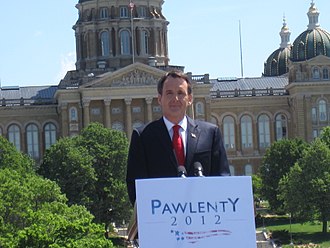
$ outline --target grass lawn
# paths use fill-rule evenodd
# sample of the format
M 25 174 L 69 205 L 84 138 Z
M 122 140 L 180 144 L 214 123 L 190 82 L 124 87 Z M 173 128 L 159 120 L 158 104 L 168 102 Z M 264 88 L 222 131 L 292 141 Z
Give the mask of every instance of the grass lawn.
M 330 248 L 330 235 L 329 231 L 326 235 L 322 234 L 322 225 L 320 222 L 310 223 L 306 223 L 302 224 L 292 221 L 291 228 L 292 239 L 295 246 L 294 247 L 299 247 L 295 245 L 314 243 L 320 245 L 316 247 Z M 284 247 L 293 247 L 288 245 L 291 243 L 290 226 L 290 221 L 289 217 L 285 216 L 277 216 L 275 217 L 266 217 L 258 221 L 258 230 L 262 230 L 264 226 L 268 230 L 266 231 L 273 233 L 273 239 L 279 239 Z

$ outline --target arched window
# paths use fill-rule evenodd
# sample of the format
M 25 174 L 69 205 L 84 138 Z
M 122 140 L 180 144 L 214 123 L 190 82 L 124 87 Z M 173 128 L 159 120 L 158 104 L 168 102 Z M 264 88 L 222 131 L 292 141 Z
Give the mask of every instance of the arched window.
M 102 56 L 109 56 L 110 52 L 109 36 L 109 32 L 107 31 L 103 31 L 101 34 L 101 48 Z
M 145 55 L 149 53 L 149 35 L 147 31 L 143 30 L 142 32 L 141 30 L 141 53 Z
M 78 121 L 78 119 L 77 108 L 75 107 L 71 107 L 69 111 L 69 115 L 70 121 Z
M 320 79 L 320 71 L 318 67 L 314 67 L 312 73 L 312 78 L 316 80 Z
M 3 134 L 2 129 L 0 126 L 0 135 L 2 135 Z
M 121 54 L 124 55 L 130 55 L 131 53 L 131 49 L 130 42 L 131 44 L 130 37 L 130 33 L 126 30 L 124 30 L 120 32 L 120 36 L 121 50 Z
M 195 106 L 196 106 L 196 114 L 199 115 L 204 115 L 204 104 L 201 102 L 197 102 Z
M 13 143 L 17 150 L 20 151 L 21 151 L 20 130 L 19 126 L 15 124 L 12 124 L 8 129 L 8 138 L 9 142 Z
M 329 78 L 329 72 L 328 68 L 323 68 L 323 80 L 328 80 Z
M 325 100 L 321 100 L 320 99 L 318 108 L 319 110 L 319 121 L 326 121 L 327 119 L 327 109 L 326 102 Z
M 244 170 L 245 168 L 245 175 L 248 176 L 252 176 L 253 174 L 253 170 L 252 165 L 248 164 L 246 164 Z
M 242 144 L 242 148 L 252 148 L 253 144 L 252 133 L 252 120 L 250 116 L 246 115 L 241 118 L 241 134 Z
M 270 123 L 269 118 L 267 115 L 263 114 L 264 115 L 260 115 L 258 119 L 258 123 L 259 147 L 261 148 L 265 148 L 270 146 Z
M 278 114 L 275 119 L 275 127 L 276 137 L 276 141 L 283 140 L 281 139 L 287 138 L 287 123 L 286 116 L 282 114 Z
M 316 107 L 313 107 L 312 110 L 312 121 L 315 122 L 317 121 L 317 111 Z
M 223 121 L 223 130 L 224 144 L 226 149 L 234 149 L 235 147 L 235 133 L 234 118 L 230 116 L 226 116 Z
M 27 149 L 27 153 L 34 159 L 39 159 L 39 138 L 38 127 L 34 124 L 29 124 L 26 129 L 26 133 Z
M 104 7 L 103 6 L 100 10 L 100 19 L 107 19 L 108 17 L 108 8 Z
M 45 145 L 45 149 L 47 149 L 56 142 L 56 127 L 53 123 L 49 123 L 44 126 L 44 133 Z

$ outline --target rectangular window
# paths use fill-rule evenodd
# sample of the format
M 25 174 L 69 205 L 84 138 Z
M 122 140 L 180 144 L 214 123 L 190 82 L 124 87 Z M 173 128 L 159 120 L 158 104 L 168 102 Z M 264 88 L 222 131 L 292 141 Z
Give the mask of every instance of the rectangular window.
M 128 7 L 123 6 L 121 7 L 120 8 L 120 18 L 128 18 L 129 17 L 128 12 Z
M 107 19 L 108 17 L 108 9 L 104 7 L 100 9 L 100 19 Z
M 138 15 L 140 18 L 144 18 L 147 17 L 147 13 L 146 8 L 145 6 L 139 6 L 138 9 Z
M 121 113 L 121 109 L 119 107 L 117 108 L 112 108 L 112 114 L 120 114 Z
M 141 111 L 141 107 L 133 107 L 132 110 L 133 113 L 140 113 Z

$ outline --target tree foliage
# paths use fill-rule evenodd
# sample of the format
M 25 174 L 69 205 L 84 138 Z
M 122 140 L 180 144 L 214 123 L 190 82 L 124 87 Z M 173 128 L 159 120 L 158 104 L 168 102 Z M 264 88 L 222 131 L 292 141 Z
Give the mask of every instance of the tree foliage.
M 28 156 L 27 155 L 17 151 L 13 144 L 11 143 L 6 139 L 0 135 L 0 169 L 6 168 L 10 168 L 16 170 L 17 172 L 26 173 L 33 172 L 35 168 L 35 164 L 33 160 Z
M 263 183 L 262 186 L 262 194 L 264 199 L 268 200 L 270 206 L 273 210 L 278 211 L 283 211 L 283 201 L 278 198 L 279 190 L 278 188 L 280 179 L 288 173 L 295 163 L 297 161 L 301 158 L 303 152 L 307 146 L 307 143 L 299 139 L 283 139 L 283 140 L 276 142 L 267 150 L 260 168 L 260 175 Z
M 128 141 L 124 133 L 118 131 L 105 128 L 100 123 L 91 123 L 89 126 L 82 130 L 81 134 L 73 138 L 66 138 L 61 140 L 45 153 L 45 157 L 39 172 L 46 177 L 56 181 L 61 187 L 63 191 L 68 197 L 70 204 L 82 204 L 88 208 L 93 214 L 97 222 L 109 224 L 111 222 L 121 223 L 124 220 L 128 220 L 130 216 L 130 207 L 126 191 L 125 177 L 126 173 L 126 164 L 128 149 Z
M 281 192 L 280 197 L 285 203 L 286 209 L 303 221 L 318 220 L 323 223 L 323 232 L 327 232 L 327 223 L 330 219 L 330 149 L 327 143 L 324 142 L 320 139 L 316 139 L 304 153 L 302 159 L 291 169 L 289 174 L 281 180 L 280 185 Z
M 254 201 L 257 207 L 259 207 L 260 202 L 261 198 L 262 181 L 261 177 L 258 175 L 252 175 L 252 181 L 253 191 Z
M 89 155 L 87 149 L 84 147 L 76 145 L 76 141 L 71 138 L 63 138 L 47 150 L 42 165 L 40 166 L 39 173 L 49 179 L 58 183 L 58 184 L 69 199 L 68 204 L 76 204 L 83 205 L 87 207 L 92 203 L 94 195 L 94 185 L 96 181 L 96 174 L 92 164 L 92 156 Z
M 98 224 L 93 223 L 93 216 L 87 211 L 85 207 L 76 205 L 68 206 L 66 196 L 62 194 L 59 186 L 53 181 L 41 177 L 32 170 L 32 165 L 31 160 L 17 151 L 13 147 L 7 140 L 0 138 L 1 155 L 0 170 L 0 247 L 20 247 L 18 248 L 34 247 L 113 247 L 112 243 L 104 238 L 104 227 Z M 17 164 L 9 164 L 13 161 Z

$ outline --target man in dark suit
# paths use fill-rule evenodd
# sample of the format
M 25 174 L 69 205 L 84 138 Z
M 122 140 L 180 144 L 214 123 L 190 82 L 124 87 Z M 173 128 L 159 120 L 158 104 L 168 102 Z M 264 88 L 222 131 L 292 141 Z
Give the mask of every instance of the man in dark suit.
M 181 72 L 175 71 L 171 71 L 162 77 L 158 84 L 158 101 L 162 109 L 163 117 L 158 120 L 152 122 L 141 128 L 134 130 L 132 134 L 128 158 L 127 177 L 126 177 L 128 192 L 131 203 L 134 204 L 136 198 L 135 193 L 135 179 L 173 177 L 178 176 L 178 166 L 184 166 L 188 176 L 194 176 L 194 162 L 200 162 L 203 168 L 203 174 L 206 176 L 225 176 L 230 175 L 229 167 L 225 150 L 223 144 L 220 129 L 215 125 L 207 122 L 194 120 L 186 116 L 186 110 L 192 103 L 192 86 L 188 77 Z M 175 152 L 172 141 L 174 133 L 174 125 L 179 125 L 179 138 L 182 145 L 182 154 Z

